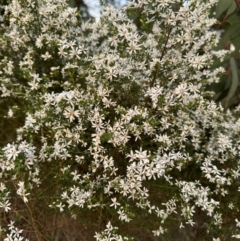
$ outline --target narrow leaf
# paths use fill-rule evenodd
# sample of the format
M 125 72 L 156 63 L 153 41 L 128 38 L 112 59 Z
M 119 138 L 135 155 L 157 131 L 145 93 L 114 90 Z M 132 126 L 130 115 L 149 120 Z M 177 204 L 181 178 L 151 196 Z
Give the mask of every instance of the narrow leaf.
M 217 6 L 216 11 L 216 18 L 218 19 L 221 15 L 222 14 L 226 11 L 231 7 L 233 1 L 225 0 L 220 0 Z
M 231 4 L 228 9 L 227 15 L 229 15 L 233 13 L 236 9 L 236 6 L 235 1 L 231 1 Z
M 227 108 L 229 104 L 230 99 L 233 97 L 237 89 L 239 83 L 238 72 L 236 60 L 232 57 L 230 60 L 230 65 L 232 76 L 232 81 L 231 86 L 225 101 L 225 108 Z

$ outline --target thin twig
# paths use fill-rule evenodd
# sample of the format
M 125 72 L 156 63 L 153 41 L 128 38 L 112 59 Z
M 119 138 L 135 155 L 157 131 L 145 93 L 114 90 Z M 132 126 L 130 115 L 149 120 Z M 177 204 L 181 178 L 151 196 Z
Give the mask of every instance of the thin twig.
M 42 235 L 40 231 L 38 230 L 35 219 L 34 219 L 32 211 L 30 206 L 26 203 L 25 204 L 25 205 L 27 208 L 30 214 L 31 219 L 33 228 L 34 228 L 35 234 L 38 241 L 39 241 L 43 240 L 41 238 Z
M 237 6 L 240 11 L 240 2 L 237 1 L 239 0 L 235 0 Z
M 166 41 L 164 46 L 162 52 L 160 59 L 161 61 L 162 59 L 163 58 L 166 51 L 166 47 L 169 40 L 170 35 L 172 30 L 172 28 L 171 26 L 168 32 Z

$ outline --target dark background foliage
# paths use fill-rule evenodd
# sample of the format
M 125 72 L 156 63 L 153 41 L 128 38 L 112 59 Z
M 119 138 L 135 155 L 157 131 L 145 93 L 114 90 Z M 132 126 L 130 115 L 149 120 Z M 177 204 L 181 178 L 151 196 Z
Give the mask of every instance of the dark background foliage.
M 222 66 L 225 68 L 225 72 L 222 76 L 219 83 L 210 85 L 208 90 L 212 90 L 215 92 L 214 101 L 220 101 L 225 109 L 232 108 L 240 104 L 240 99 L 239 79 L 240 69 L 240 7 L 239 9 L 240 3 L 236 0 L 219 0 L 218 5 L 212 12 L 218 20 L 218 22 L 215 26 L 215 30 L 218 30 L 221 35 L 221 39 L 216 49 L 220 50 L 221 49 L 230 50 L 231 52 L 225 59 L 223 63 L 216 61 L 213 67 Z

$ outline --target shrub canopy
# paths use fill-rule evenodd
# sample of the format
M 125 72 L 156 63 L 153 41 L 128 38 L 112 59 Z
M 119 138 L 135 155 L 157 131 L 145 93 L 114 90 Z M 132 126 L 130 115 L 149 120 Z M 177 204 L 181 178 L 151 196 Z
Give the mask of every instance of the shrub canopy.
M 45 215 L 79 220 L 94 231 L 96 240 L 126 240 L 137 239 L 140 234 L 175 238 L 169 231 L 186 229 L 190 238 L 196 237 L 194 230 L 201 230 L 206 240 L 218 240 L 238 236 L 239 194 L 239 137 L 240 133 L 239 110 L 226 111 L 210 99 L 212 93 L 205 90 L 208 84 L 218 82 L 220 74 L 224 72 L 223 68 L 210 69 L 214 59 L 224 59 L 226 52 L 213 50 L 219 40 L 219 33 L 211 29 L 215 21 L 209 14 L 216 1 L 146 0 L 130 2 L 121 11 L 107 5 L 99 22 L 83 21 L 76 10 L 70 7 L 62 0 L 13 0 L 6 8 L 0 31 L 0 81 L 1 101 L 9 108 L 6 118 L 22 120 L 16 126 L 16 138 L 4 146 L 0 158 L 0 199 L 2 235 L 5 241 L 26 239 L 37 240 L 58 240 L 55 232 L 45 230 L 49 223 L 43 221 Z

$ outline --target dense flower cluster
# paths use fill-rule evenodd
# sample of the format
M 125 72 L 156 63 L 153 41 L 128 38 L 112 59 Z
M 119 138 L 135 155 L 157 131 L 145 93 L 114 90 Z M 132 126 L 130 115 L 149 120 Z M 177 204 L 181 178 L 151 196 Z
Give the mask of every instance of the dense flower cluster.
M 64 0 L 13 0 L 4 10 L 5 14 L 1 27 L 0 44 L 0 84 L 1 98 L 11 98 L 14 103 L 9 107 L 8 118 L 12 118 L 20 112 L 24 111 L 25 119 L 23 126 L 17 129 L 16 142 L 7 144 L 2 150 L 0 158 L 0 211 L 9 217 L 0 222 L 6 241 L 13 234 L 15 240 L 22 240 L 16 233 L 19 229 L 8 226 L 11 218 L 21 220 L 21 215 L 17 212 L 24 207 L 29 211 L 37 240 L 41 240 L 40 231 L 32 217 L 31 204 L 41 195 L 51 210 L 62 213 L 68 213 L 74 218 L 80 218 L 81 210 L 105 213 L 103 224 L 109 223 L 104 231 L 95 233 L 96 240 L 131 240 L 124 232 L 117 234 L 115 227 L 134 222 L 140 212 L 142 220 L 151 217 L 153 235 L 164 235 L 167 231 L 169 220 L 174 219 L 180 229 L 188 225 L 197 226 L 196 212 L 204 213 L 208 222 L 205 228 L 211 233 L 213 226 L 220 229 L 229 221 L 224 215 L 228 212 L 234 212 L 233 220 L 235 224 L 231 234 L 238 238 L 239 223 L 234 221 L 239 216 L 238 201 L 238 181 L 240 174 L 239 155 L 240 121 L 235 117 L 239 115 L 240 108 L 234 112 L 225 111 L 209 99 L 210 94 L 205 91 L 206 85 L 218 81 L 220 74 L 224 72 L 223 68 L 211 69 L 214 59 L 223 59 L 226 51 L 215 51 L 214 47 L 219 39 L 219 34 L 211 29 L 216 20 L 209 17 L 209 13 L 216 1 L 183 0 L 142 0 L 137 3 L 131 2 L 121 11 L 107 5 L 99 22 L 83 22 L 75 9 L 69 8 Z M 50 196 L 47 185 L 53 185 Z M 27 231 L 20 234 L 28 237 Z

